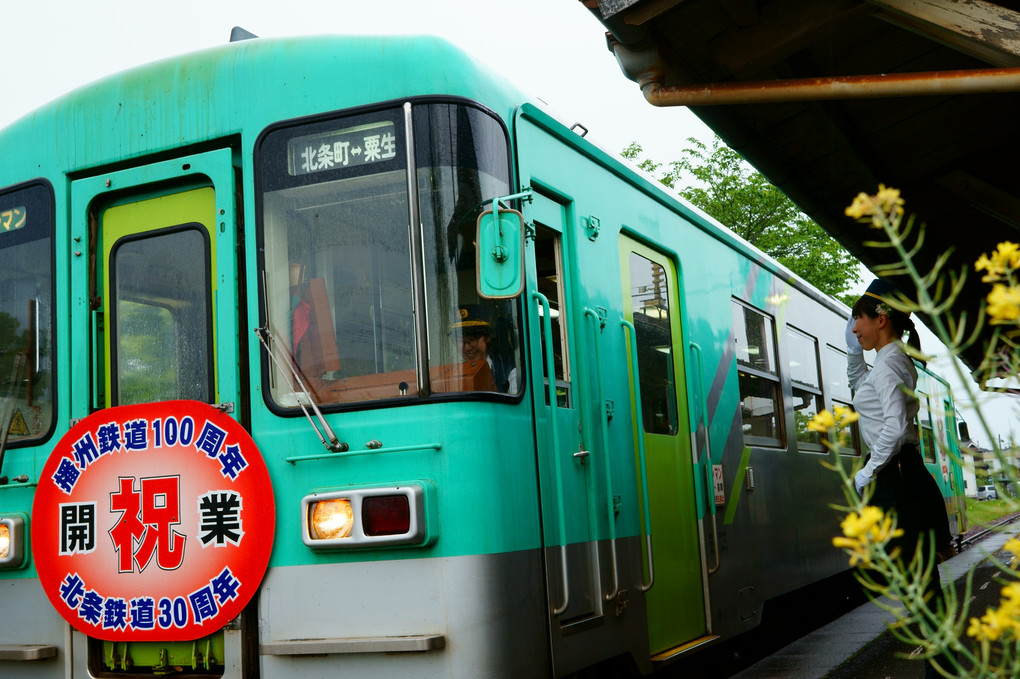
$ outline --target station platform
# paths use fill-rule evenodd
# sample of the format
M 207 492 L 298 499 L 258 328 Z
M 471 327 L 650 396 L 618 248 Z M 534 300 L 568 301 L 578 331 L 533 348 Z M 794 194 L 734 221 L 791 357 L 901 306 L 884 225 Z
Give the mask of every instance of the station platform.
M 921 679 L 925 673 L 925 663 L 918 659 L 903 658 L 917 651 L 899 641 L 886 629 L 895 617 L 874 603 L 868 602 L 731 677 L 731 679 Z M 946 587 L 950 581 L 958 587 L 962 585 L 971 567 L 977 565 L 973 586 L 971 616 L 983 615 L 987 606 L 998 606 L 1000 585 L 994 580 L 999 570 L 987 559 L 1001 550 L 1004 543 L 1015 534 L 1018 523 L 992 534 L 939 566 L 941 579 Z

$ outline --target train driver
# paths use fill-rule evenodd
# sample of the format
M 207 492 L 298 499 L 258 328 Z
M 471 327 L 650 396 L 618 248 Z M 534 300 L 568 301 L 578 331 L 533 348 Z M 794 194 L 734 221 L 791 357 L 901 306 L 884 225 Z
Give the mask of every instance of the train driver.
M 489 310 L 484 306 L 476 304 L 465 304 L 458 308 L 457 318 L 451 326 L 451 333 L 463 360 L 467 362 L 486 361 L 492 374 L 497 391 L 505 393 L 516 393 L 518 386 L 517 369 L 500 356 L 491 352 L 493 347 L 491 317 Z

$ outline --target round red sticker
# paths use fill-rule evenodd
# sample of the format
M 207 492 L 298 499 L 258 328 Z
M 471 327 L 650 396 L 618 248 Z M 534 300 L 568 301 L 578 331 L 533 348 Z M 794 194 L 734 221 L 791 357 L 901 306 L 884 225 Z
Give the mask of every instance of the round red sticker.
M 58 442 L 42 471 L 33 505 L 31 538 L 33 559 L 42 585 L 53 606 L 75 628 L 92 637 L 109 641 L 192 640 L 213 633 L 237 616 L 254 595 L 266 569 L 273 542 L 275 514 L 272 487 L 266 466 L 250 435 L 231 417 L 209 404 L 192 401 L 173 401 L 102 409 L 77 423 Z

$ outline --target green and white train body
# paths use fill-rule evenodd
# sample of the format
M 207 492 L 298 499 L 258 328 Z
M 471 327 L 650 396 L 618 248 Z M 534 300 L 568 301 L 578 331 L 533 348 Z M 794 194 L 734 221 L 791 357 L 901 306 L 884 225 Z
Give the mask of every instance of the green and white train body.
M 918 365 L 918 380 L 916 393 L 919 403 L 918 425 L 921 451 L 926 466 L 936 481 L 944 497 L 951 532 L 956 536 L 967 531 L 966 519 L 965 484 L 961 463 L 962 457 L 958 439 L 959 424 L 950 385 L 946 380 L 923 365 Z
M 564 676 L 592 666 L 635 666 L 643 670 L 758 625 L 766 600 L 846 569 L 846 557 L 831 546 L 842 494 L 835 475 L 821 466 L 828 453 L 804 425 L 816 411 L 850 402 L 842 342 L 845 310 L 699 212 L 574 133 L 446 43 L 428 38 L 344 38 L 245 41 L 139 68 L 75 91 L 0 131 L 0 374 L 8 432 L 0 475 L 0 522 L 11 538 L 0 568 L 2 609 L 19 622 L 0 631 L 0 675 L 26 677 L 126 676 L 165 671 L 244 677 L 403 677 Z M 129 404 L 176 402 L 216 404 L 250 434 L 272 482 L 265 494 L 244 497 L 245 507 L 273 507 L 276 522 L 247 520 L 237 534 L 270 550 L 262 581 L 249 583 L 250 604 L 223 627 L 179 634 L 193 639 L 132 638 L 134 607 L 111 641 L 74 597 L 63 611 L 53 604 L 73 578 L 47 582 L 30 534 L 76 536 L 67 525 L 33 526 L 62 438 L 90 414 Z M 508 300 L 479 295 L 476 221 L 499 200 L 524 214 L 523 292 Z M 484 308 L 491 362 L 464 362 L 459 351 L 476 308 Z M 932 375 L 930 418 L 947 413 L 934 430 L 955 446 L 948 389 Z M 191 543 L 185 559 L 211 559 L 182 519 L 169 527 Z M 113 532 L 96 516 L 93 552 L 112 551 Z M 169 599 L 167 616 L 199 616 L 195 601 Z M 955 464 L 947 463 L 946 497 L 961 493 Z M 104 461 L 115 484 L 119 462 Z

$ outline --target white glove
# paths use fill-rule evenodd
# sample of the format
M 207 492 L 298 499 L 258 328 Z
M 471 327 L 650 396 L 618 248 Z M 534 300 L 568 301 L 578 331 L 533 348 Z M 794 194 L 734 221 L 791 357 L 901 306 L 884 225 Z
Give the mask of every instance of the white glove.
M 870 476 L 866 471 L 862 469 L 855 474 L 854 481 L 855 487 L 858 495 L 863 495 L 864 487 L 872 480 Z
M 859 354 L 863 354 L 863 349 L 856 335 L 852 331 L 855 321 L 852 315 L 848 320 L 845 331 L 845 341 L 849 353 Z

